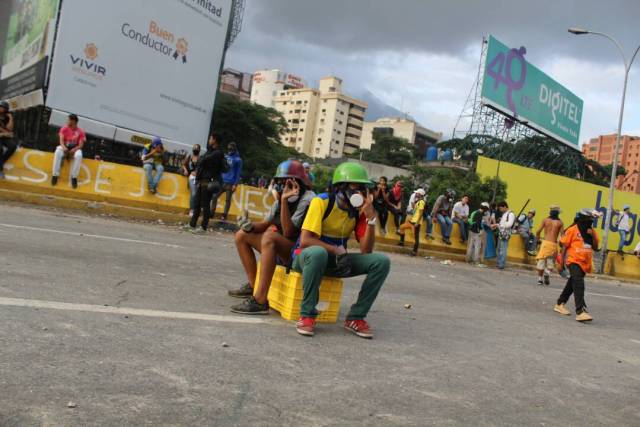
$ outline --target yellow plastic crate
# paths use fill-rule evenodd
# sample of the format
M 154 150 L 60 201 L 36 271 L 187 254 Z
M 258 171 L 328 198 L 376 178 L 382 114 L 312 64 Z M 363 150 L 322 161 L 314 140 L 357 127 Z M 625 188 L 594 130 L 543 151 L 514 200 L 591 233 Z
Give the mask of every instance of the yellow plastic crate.
M 300 305 L 302 301 L 303 294 L 302 281 L 302 276 L 299 272 L 291 271 L 288 275 L 284 266 L 277 266 L 273 276 L 268 295 L 269 306 L 280 313 L 281 317 L 287 320 L 297 320 L 300 316 Z M 320 313 L 316 320 L 323 323 L 336 323 L 338 319 L 343 286 L 342 279 L 324 277 L 321 283 L 319 303 L 316 308 Z

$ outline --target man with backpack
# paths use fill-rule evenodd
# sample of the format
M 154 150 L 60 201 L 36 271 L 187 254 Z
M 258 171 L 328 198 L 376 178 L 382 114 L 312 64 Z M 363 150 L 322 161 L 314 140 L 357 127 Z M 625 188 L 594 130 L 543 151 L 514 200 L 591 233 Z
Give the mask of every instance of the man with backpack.
M 484 231 L 483 227 L 485 224 L 486 213 L 489 211 L 490 207 L 487 202 L 482 202 L 480 208 L 471 213 L 468 224 L 469 235 L 466 256 L 466 261 L 469 263 L 480 263 L 484 237 Z
M 311 190 L 312 184 L 304 169 L 302 163 L 296 160 L 287 160 L 279 165 L 274 178 L 274 189 L 278 197 L 263 222 L 255 223 L 245 217 L 237 221 L 240 229 L 235 235 L 236 248 L 249 281 L 238 289 L 229 291 L 229 296 L 246 299 L 242 303 L 232 307 L 230 311 L 240 314 L 269 314 L 267 295 L 277 263 L 289 266 L 291 262 L 291 252 L 297 240 L 311 200 L 315 197 L 315 193 Z M 261 265 L 259 277 L 257 277 L 257 267 L 254 250 L 261 254 Z
M 508 205 L 504 200 L 498 204 L 498 209 L 501 213 L 500 221 L 497 226 L 498 230 L 497 264 L 498 269 L 505 269 L 509 241 L 513 231 L 513 227 L 516 219 L 514 213 L 509 209 Z
M 319 301 L 319 288 L 324 275 L 335 277 L 350 277 L 366 275 L 356 303 L 352 305 L 344 324 L 345 329 L 360 337 L 369 339 L 373 337 L 371 329 L 365 319 L 389 273 L 390 261 L 386 255 L 373 252 L 377 219 L 373 203 L 373 198 L 368 189 L 370 182 L 367 172 L 361 164 L 347 162 L 339 165 L 334 172 L 332 183 L 332 193 L 319 195 L 312 200 L 307 215 L 303 224 L 298 248 L 294 251 L 293 269 L 302 273 L 304 294 L 301 306 L 301 316 L 296 325 L 297 332 L 302 335 L 313 336 L 315 332 L 315 325 L 318 314 L 316 307 Z M 347 253 L 347 240 L 354 233 L 360 247 L 360 253 Z

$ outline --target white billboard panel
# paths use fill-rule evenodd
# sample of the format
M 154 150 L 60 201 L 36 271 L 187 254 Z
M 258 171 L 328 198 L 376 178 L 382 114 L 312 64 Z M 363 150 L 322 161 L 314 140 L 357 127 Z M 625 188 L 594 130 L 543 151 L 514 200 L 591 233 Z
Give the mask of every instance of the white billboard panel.
M 190 144 L 205 142 L 208 134 L 231 7 L 231 0 L 64 0 L 62 5 L 58 35 L 54 54 L 47 106 L 122 127 Z

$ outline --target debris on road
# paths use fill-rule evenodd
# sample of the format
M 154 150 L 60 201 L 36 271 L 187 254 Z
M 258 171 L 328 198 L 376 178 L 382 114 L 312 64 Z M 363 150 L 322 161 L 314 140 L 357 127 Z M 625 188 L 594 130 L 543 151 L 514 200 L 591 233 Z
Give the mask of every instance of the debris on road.
M 430 273 L 429 278 L 434 279 L 436 279 L 436 276 L 435 275 L 431 275 Z
M 77 403 L 76 403 L 72 401 L 70 401 L 69 403 L 68 401 L 67 407 L 70 408 L 75 408 L 77 407 Z
M 225 342 L 223 342 L 222 345 L 223 348 L 227 348 L 230 346 Z
M 406 309 L 411 309 L 412 307 L 412 305 L 410 304 L 405 304 L 404 307 Z
M 440 264 L 445 265 L 449 265 L 449 266 L 453 265 L 453 262 L 450 260 L 445 260 L 440 262 L 442 263 Z

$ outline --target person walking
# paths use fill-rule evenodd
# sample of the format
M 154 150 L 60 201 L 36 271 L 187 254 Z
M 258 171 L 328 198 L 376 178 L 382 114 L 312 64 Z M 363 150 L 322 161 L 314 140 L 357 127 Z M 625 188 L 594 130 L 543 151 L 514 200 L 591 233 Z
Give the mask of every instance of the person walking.
M 536 256 L 537 263 L 536 267 L 538 274 L 538 285 L 550 285 L 550 273 L 555 267 L 556 258 L 557 254 L 558 238 L 563 228 L 563 222 L 559 219 L 560 209 L 556 204 L 550 207 L 549 217 L 545 218 L 536 232 L 536 240 L 541 242 L 540 250 Z M 542 231 L 544 231 L 544 240 L 540 240 Z
M 0 104 L 0 179 L 4 179 L 3 169 L 4 165 L 17 149 L 17 145 L 14 140 L 14 121 L 13 116 L 10 112 L 9 102 L 3 101 Z
M 453 207 L 452 212 L 453 215 L 452 222 L 458 224 L 460 232 L 460 243 L 466 243 L 468 236 L 469 206 L 470 197 L 466 195 L 463 195 L 460 201 L 456 202 Z
M 584 298 L 585 286 L 584 279 L 586 274 L 592 271 L 593 251 L 598 249 L 599 242 L 597 233 L 593 225 L 595 216 L 593 211 L 583 208 L 577 215 L 574 223 L 566 229 L 560 240 L 563 251 L 561 270 L 568 269 L 570 275 L 564 288 L 554 307 L 554 311 L 562 315 L 571 315 L 570 311 L 565 307 L 572 293 L 574 297 L 576 313 L 576 320 L 580 322 L 592 321 L 593 317 L 588 312 Z
M 227 162 L 225 161 L 224 152 L 220 149 L 218 136 L 214 134 L 209 137 L 207 152 L 199 159 L 196 169 L 196 182 L 197 188 L 193 214 L 189 226 L 190 230 L 195 234 L 206 232 L 208 226 L 211 213 L 210 209 L 212 196 L 220 193 L 221 189 L 222 175 L 227 169 Z M 201 211 L 203 216 L 200 230 L 196 228 Z
M 71 177 L 72 188 L 76 189 L 78 185 L 77 179 L 81 168 L 83 156 L 82 149 L 86 141 L 86 137 L 85 133 L 78 125 L 79 120 L 78 116 L 71 113 L 68 117 L 67 125 L 61 128 L 58 134 L 59 138 L 59 144 L 54 152 L 53 167 L 51 185 L 53 186 L 57 185 L 61 170 L 63 160 L 66 158 L 72 158 Z
M 388 218 L 389 191 L 387 185 L 387 179 L 385 176 L 381 176 L 378 183 L 373 192 L 374 203 L 374 207 L 377 213 L 380 226 L 380 231 L 383 236 L 387 234 L 386 226 Z
M 212 215 L 214 218 L 217 207 L 217 202 L 220 195 L 223 191 L 226 196 L 224 210 L 221 218 L 223 221 L 227 221 L 233 195 L 237 188 L 240 182 L 243 164 L 242 158 L 240 156 L 235 142 L 229 142 L 227 149 L 228 151 L 225 157 L 228 166 L 227 171 L 223 173 L 222 177 L 223 181 L 222 192 L 213 195 L 213 198 L 211 202 L 211 209 Z
M 515 220 L 515 215 L 509 208 L 506 202 L 503 201 L 498 204 L 498 209 L 501 213 L 500 221 L 497 226 L 498 232 L 497 263 L 498 269 L 504 270 L 506 263 L 509 241 L 511 237 Z
M 617 252 L 620 254 L 624 253 L 623 249 L 626 244 L 626 240 L 630 233 L 630 205 L 624 205 L 622 213 L 620 214 L 617 222 L 618 232 L 620 236 L 620 239 Z
M 469 217 L 469 236 L 466 255 L 466 261 L 469 263 L 481 263 L 481 252 L 483 248 L 484 233 L 484 226 L 488 217 L 486 214 L 490 208 L 489 204 L 486 202 L 482 202 L 479 209 L 475 210 Z
M 420 237 L 420 229 L 423 222 L 426 203 L 424 199 L 426 193 L 422 188 L 415 190 L 415 204 L 412 217 L 400 226 L 398 234 L 400 235 L 400 246 L 404 246 L 405 234 L 406 230 L 410 229 L 413 230 L 414 238 L 414 246 L 411 255 L 415 257 L 418 253 Z
M 165 150 L 162 141 L 159 137 L 154 137 L 151 143 L 145 145 L 141 155 L 141 159 L 143 164 L 143 168 L 146 174 L 148 189 L 154 195 L 156 192 L 164 171 L 164 156 Z
M 183 163 L 182 168 L 183 175 L 188 177 L 188 183 L 190 194 L 190 199 L 189 208 L 190 206 L 189 216 L 192 217 L 194 208 L 197 190 L 196 179 L 196 170 L 198 161 L 200 157 L 201 147 L 199 144 L 195 144 L 192 149 L 192 153 L 186 156 Z
M 294 251 L 293 270 L 302 273 L 303 293 L 301 305 L 301 316 L 296 325 L 297 332 L 302 335 L 314 336 L 320 285 L 324 275 L 335 277 L 352 277 L 366 275 L 355 304 L 351 306 L 344 324 L 346 330 L 362 338 L 372 339 L 373 332 L 365 319 L 386 279 L 390 269 L 390 260 L 386 255 L 372 252 L 375 242 L 376 213 L 373 207 L 373 197 L 368 190 L 370 183 L 366 169 L 357 163 L 347 162 L 339 165 L 334 172 L 332 193 L 322 194 L 312 200 L 303 225 L 298 247 Z M 347 252 L 347 241 L 353 233 L 359 242 L 360 253 L 355 254 Z
M 431 216 L 434 224 L 438 222 L 440 226 L 442 238 L 443 242 L 448 245 L 451 245 L 450 236 L 453 223 L 451 219 L 451 215 L 453 200 L 455 196 L 455 191 L 451 189 L 447 189 L 444 194 L 439 196 L 435 201 Z

